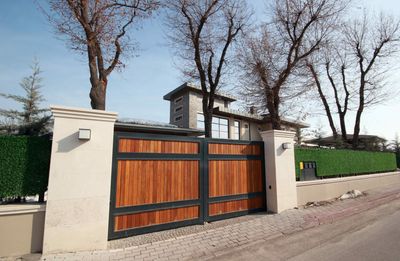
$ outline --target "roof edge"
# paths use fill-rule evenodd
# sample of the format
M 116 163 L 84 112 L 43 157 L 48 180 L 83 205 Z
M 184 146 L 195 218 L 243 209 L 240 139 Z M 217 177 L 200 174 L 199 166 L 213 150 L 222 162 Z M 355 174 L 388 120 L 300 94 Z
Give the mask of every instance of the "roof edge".
M 133 130 L 146 131 L 155 132 L 166 133 L 185 134 L 193 136 L 199 136 L 204 135 L 204 131 L 196 129 L 183 128 L 177 127 L 154 126 L 137 124 L 127 123 L 116 122 L 114 125 L 115 128 L 128 129 Z
M 201 88 L 193 83 L 187 82 L 184 83 L 168 93 L 163 96 L 163 99 L 166 100 L 170 101 L 173 95 L 185 89 L 186 88 L 196 91 L 200 92 L 202 91 Z M 221 92 L 216 92 L 215 95 L 229 101 L 234 102 L 232 101 L 237 101 L 237 98 L 227 93 Z

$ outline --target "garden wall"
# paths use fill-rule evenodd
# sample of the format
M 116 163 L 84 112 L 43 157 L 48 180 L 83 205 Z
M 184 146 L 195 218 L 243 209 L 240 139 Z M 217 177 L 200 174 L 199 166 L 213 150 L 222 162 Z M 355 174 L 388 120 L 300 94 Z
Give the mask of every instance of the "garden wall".
M 375 189 L 389 185 L 398 184 L 400 185 L 400 172 L 390 172 L 388 173 L 381 173 L 339 178 L 334 178 L 319 180 L 297 182 L 297 197 L 299 206 L 304 205 L 308 202 L 321 201 L 336 198 L 349 191 L 354 190 L 367 191 L 365 190 Z
M 12 204 L 0 206 L 0 258 L 5 257 L 30 254 L 31 253 L 39 253 L 42 251 L 45 211 L 45 204 Z

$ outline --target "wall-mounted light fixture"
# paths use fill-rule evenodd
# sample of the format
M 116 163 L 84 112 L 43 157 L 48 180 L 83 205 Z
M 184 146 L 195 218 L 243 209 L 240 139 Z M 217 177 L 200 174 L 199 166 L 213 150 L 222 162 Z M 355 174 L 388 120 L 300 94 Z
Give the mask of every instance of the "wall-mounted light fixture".
M 90 140 L 91 138 L 91 129 L 84 129 L 80 128 L 79 131 L 78 139 L 81 140 Z
M 286 142 L 282 144 L 282 149 L 286 150 L 287 149 L 292 149 L 293 147 L 292 143 Z

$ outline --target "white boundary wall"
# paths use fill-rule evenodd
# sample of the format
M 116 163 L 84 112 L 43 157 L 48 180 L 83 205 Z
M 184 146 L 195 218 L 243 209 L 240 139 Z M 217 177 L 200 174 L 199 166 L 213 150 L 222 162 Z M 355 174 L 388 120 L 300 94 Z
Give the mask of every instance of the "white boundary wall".
M 42 203 L 27 203 L 21 204 L 0 205 L 0 258 L 10 256 L 24 255 L 32 253 L 38 253 L 42 251 L 43 234 L 46 205 Z
M 332 178 L 320 180 L 297 182 L 297 197 L 299 205 L 303 205 L 308 202 L 328 200 L 338 197 L 351 190 L 358 190 L 363 191 L 380 187 L 391 184 L 399 184 L 400 188 L 400 172 L 392 172 L 388 173 L 383 173 L 339 178 Z

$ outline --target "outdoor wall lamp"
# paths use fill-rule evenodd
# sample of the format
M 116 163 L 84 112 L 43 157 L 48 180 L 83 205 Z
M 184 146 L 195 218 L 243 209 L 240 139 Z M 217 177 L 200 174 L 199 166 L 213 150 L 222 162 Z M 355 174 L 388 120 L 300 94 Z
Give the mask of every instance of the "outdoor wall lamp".
M 286 150 L 287 149 L 292 149 L 293 148 L 292 143 L 286 142 L 282 144 L 282 149 Z
M 79 131 L 78 139 L 80 140 L 84 140 L 86 141 L 91 139 L 91 129 L 84 129 L 80 128 Z

